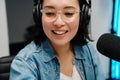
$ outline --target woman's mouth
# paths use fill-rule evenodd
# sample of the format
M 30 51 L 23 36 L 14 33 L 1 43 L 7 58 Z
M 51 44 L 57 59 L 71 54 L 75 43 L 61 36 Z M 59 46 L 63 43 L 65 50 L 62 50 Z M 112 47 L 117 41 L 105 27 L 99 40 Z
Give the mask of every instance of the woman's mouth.
M 53 33 L 58 35 L 62 35 L 67 33 L 69 31 L 67 30 L 52 30 Z

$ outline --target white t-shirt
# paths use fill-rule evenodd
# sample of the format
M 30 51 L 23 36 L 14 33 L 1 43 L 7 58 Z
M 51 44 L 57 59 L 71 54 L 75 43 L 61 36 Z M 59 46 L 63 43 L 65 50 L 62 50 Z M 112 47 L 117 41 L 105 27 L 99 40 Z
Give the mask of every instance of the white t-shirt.
M 60 80 L 82 80 L 80 75 L 75 66 L 73 66 L 73 73 L 71 77 L 69 76 L 67 76 L 62 73 L 60 73 Z

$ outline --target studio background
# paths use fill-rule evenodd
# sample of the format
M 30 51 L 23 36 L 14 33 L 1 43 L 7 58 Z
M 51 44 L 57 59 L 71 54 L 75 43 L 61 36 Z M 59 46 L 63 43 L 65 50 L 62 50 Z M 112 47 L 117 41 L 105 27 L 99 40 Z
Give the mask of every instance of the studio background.
M 22 42 L 26 40 L 25 36 L 26 32 L 26 29 L 32 25 L 33 24 L 34 24 L 32 17 L 33 1 L 34 0 L 0 0 L 0 57 L 5 56 L 10 54 L 9 45 L 10 44 L 20 42 Z M 96 43 L 99 37 L 104 33 L 110 33 L 110 30 L 112 26 L 112 21 L 113 5 L 113 1 L 111 0 L 92 0 L 92 2 L 91 25 L 90 23 L 91 27 L 92 37 L 95 41 L 92 43 L 96 49 Z M 103 71 L 104 71 L 104 76 L 105 74 L 106 80 L 109 76 L 109 59 L 106 57 L 100 54 L 99 55 L 100 59 Z

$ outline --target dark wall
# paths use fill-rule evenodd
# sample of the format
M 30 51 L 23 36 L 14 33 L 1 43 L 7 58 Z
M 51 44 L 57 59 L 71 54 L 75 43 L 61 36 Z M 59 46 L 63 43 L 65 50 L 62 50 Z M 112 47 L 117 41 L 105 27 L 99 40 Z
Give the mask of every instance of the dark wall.
M 9 43 L 13 43 L 20 42 L 25 40 L 24 36 L 26 32 L 26 28 L 33 24 L 34 23 L 33 20 L 32 14 L 33 4 L 33 0 L 6 0 L 6 7 L 7 13 L 8 27 L 9 42 Z

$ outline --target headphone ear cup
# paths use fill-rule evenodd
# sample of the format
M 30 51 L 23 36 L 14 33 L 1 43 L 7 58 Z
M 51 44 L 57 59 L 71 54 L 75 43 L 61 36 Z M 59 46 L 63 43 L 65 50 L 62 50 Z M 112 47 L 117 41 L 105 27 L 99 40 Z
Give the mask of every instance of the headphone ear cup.
M 41 13 L 40 15 L 40 10 L 39 6 L 41 5 L 37 4 L 33 10 L 33 15 L 34 23 L 35 21 L 36 25 L 40 25 L 40 17 Z
M 83 4 L 81 14 L 81 22 L 82 26 L 85 26 L 89 24 L 90 20 L 90 15 L 91 17 L 90 10 L 90 9 L 88 5 Z
M 38 20 L 37 22 L 37 12 L 35 7 L 33 10 L 33 18 L 35 23 L 37 24 Z
M 85 8 L 85 19 L 84 19 L 86 23 L 86 25 L 89 24 L 91 15 L 89 6 L 86 5 Z

